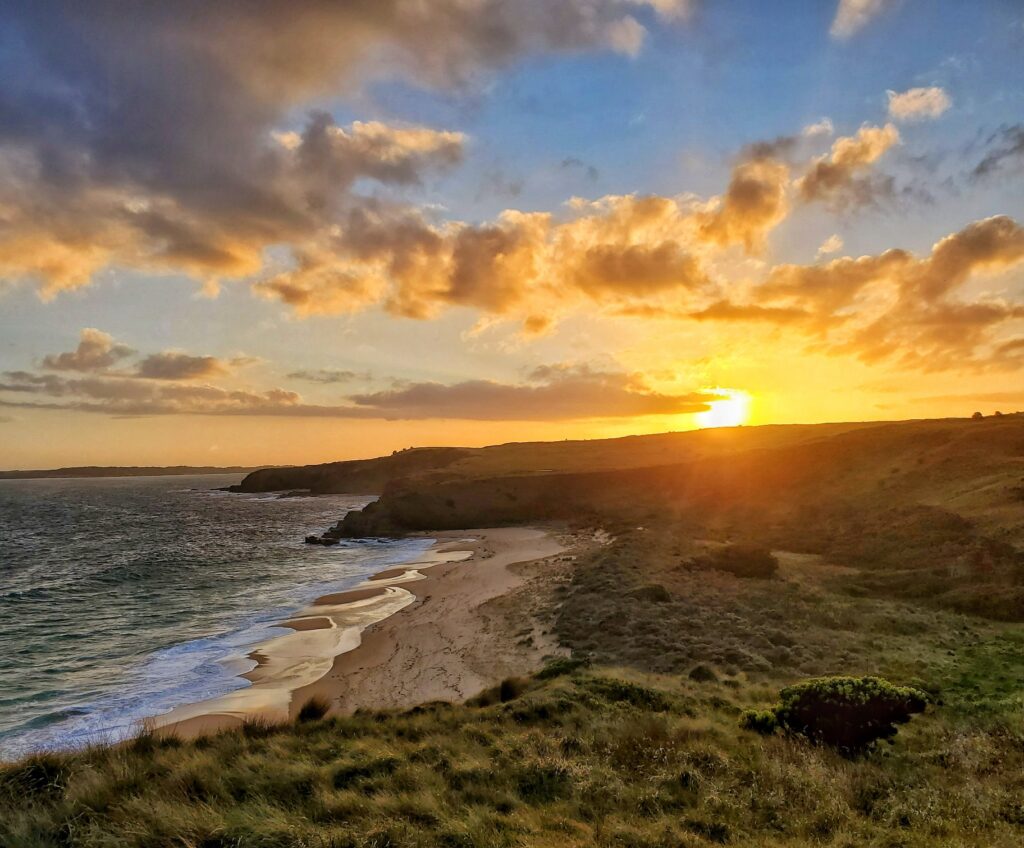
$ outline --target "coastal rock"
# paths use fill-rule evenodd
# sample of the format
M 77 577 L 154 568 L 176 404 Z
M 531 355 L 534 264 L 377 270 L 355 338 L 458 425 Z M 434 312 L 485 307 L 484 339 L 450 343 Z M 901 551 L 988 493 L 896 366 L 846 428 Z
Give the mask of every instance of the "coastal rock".
M 326 535 L 321 536 L 311 535 L 305 536 L 305 543 L 314 545 L 331 546 L 339 544 L 340 539 Z

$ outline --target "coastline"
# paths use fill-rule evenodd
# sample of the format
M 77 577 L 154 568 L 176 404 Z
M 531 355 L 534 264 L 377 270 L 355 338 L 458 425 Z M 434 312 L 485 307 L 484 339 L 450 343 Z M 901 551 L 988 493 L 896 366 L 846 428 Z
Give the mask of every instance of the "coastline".
M 512 673 L 522 673 L 523 651 L 513 649 L 512 634 L 495 633 L 484 607 L 520 587 L 527 579 L 514 567 L 559 555 L 571 542 L 547 528 L 513 527 L 450 531 L 420 535 L 435 540 L 432 546 L 413 560 L 392 565 L 349 590 L 322 596 L 280 625 L 291 631 L 254 647 L 248 657 L 258 665 L 242 675 L 251 685 L 204 702 L 181 706 L 148 720 L 145 725 L 156 732 L 190 738 L 241 725 L 247 721 L 284 722 L 294 719 L 302 706 L 313 697 L 327 701 L 334 712 L 350 712 L 360 708 L 399 708 L 434 700 L 462 700 Z

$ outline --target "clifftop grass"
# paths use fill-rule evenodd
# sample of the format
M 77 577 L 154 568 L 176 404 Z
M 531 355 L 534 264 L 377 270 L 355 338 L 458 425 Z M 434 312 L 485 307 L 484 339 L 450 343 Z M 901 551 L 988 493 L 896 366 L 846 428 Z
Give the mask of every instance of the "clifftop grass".
M 0 770 L 0 844 L 14 848 L 129 846 L 378 848 L 385 846 L 628 846 L 655 848 L 720 844 L 774 846 L 820 845 L 859 846 L 1019 845 L 1024 825 L 1024 729 L 1019 700 L 994 698 L 974 678 L 1020 642 L 1018 633 L 976 646 L 965 675 L 941 679 L 945 702 L 903 729 L 893 744 L 853 762 L 827 748 L 783 736 L 766 738 L 737 727 L 740 712 L 767 699 L 764 686 L 691 681 L 684 677 L 588 669 L 565 662 L 470 705 L 429 704 L 401 713 L 363 713 L 278 727 L 254 726 L 187 743 L 144 735 L 126 746 L 38 756 Z M 1024 660 L 1002 671 L 1018 688 L 1024 680 Z

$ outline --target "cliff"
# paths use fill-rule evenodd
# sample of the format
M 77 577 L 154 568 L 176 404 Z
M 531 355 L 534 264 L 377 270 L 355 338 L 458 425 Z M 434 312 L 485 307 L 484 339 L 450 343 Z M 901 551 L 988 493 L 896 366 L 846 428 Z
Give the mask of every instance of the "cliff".
M 305 466 L 261 469 L 250 474 L 238 485 L 230 487 L 229 491 L 246 493 L 293 490 L 308 490 L 314 494 L 379 494 L 391 480 L 411 475 L 440 471 L 472 452 L 462 448 L 421 448 L 403 451 L 384 457 L 362 460 L 352 460 Z

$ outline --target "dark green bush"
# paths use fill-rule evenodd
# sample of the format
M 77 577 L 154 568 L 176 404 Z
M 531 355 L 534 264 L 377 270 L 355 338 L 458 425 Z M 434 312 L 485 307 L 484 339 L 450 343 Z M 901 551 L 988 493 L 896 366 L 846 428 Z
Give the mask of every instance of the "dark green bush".
M 698 664 L 689 671 L 688 678 L 696 682 L 717 682 L 718 676 L 714 669 L 704 664 Z
M 300 722 L 309 722 L 321 719 L 326 715 L 330 708 L 330 703 L 326 699 L 317 696 L 313 696 L 305 702 L 298 712 L 297 719 Z
M 908 722 L 912 715 L 924 711 L 929 699 L 924 692 L 908 687 L 897 686 L 877 677 L 826 677 L 809 680 L 780 690 L 780 703 L 770 710 L 745 712 L 741 718 L 741 727 L 763 733 L 773 733 L 776 727 L 851 754 L 866 751 L 880 739 L 890 739 L 897 733 L 897 725 Z
M 659 690 L 643 686 L 626 681 L 607 677 L 594 677 L 586 681 L 586 688 L 595 695 L 609 702 L 616 703 L 627 703 L 640 708 L 656 711 L 665 711 L 671 708 L 671 702 L 667 695 Z
M 518 677 L 511 678 L 507 678 L 500 683 L 498 693 L 500 701 L 504 703 L 518 698 L 529 687 L 529 680 Z
M 755 546 L 740 544 L 731 544 L 714 549 L 692 561 L 693 565 L 699 568 L 708 568 L 727 572 L 739 577 L 765 579 L 774 577 L 778 569 L 778 560 L 770 551 Z
M 6 795 L 13 799 L 25 799 L 33 795 L 45 797 L 63 792 L 69 777 L 69 770 L 65 759 L 55 754 L 43 753 L 30 756 L 14 766 L 4 767 L 0 766 L 0 794 Z
M 526 678 L 513 677 L 505 679 L 497 686 L 486 689 L 466 701 L 467 705 L 477 707 L 486 707 L 501 703 L 505 703 L 516 699 L 528 689 L 530 681 Z
M 563 657 L 565 658 L 557 658 L 549 662 L 539 671 L 533 676 L 539 680 L 546 680 L 570 674 L 580 669 L 590 665 L 590 661 L 586 659 Z
M 637 587 L 626 592 L 627 596 L 638 600 L 655 603 L 665 603 L 672 600 L 672 595 L 665 587 L 659 584 L 650 584 Z

